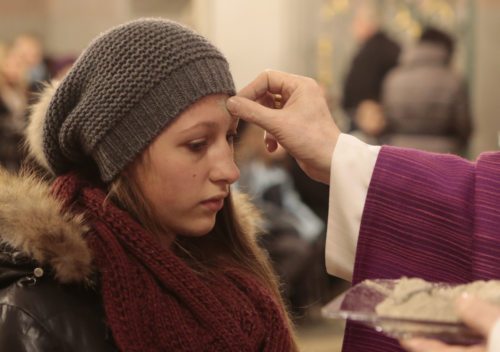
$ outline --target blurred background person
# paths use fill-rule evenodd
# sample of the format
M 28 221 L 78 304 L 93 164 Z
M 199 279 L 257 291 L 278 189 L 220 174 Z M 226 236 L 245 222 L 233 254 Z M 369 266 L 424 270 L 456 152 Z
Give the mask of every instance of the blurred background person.
M 51 79 L 47 62 L 48 60 L 45 56 L 43 45 L 40 39 L 36 35 L 29 33 L 20 33 L 14 40 L 12 46 L 12 50 L 19 61 L 20 64 L 24 66 L 27 88 L 29 92 L 39 92 L 44 84 L 42 83 Z
M 19 170 L 25 155 L 23 147 L 23 131 L 27 121 L 28 106 L 36 101 L 37 93 L 42 89 L 43 83 L 48 81 L 51 76 L 42 44 L 39 38 L 33 34 L 25 33 L 20 33 L 8 44 L 4 44 L 0 58 L 0 165 L 11 171 Z
M 467 90 L 464 79 L 451 66 L 454 50 L 454 39 L 447 33 L 437 28 L 429 27 L 424 29 L 418 43 L 404 54 L 400 65 L 389 73 L 383 86 L 383 107 L 387 125 L 382 142 L 396 146 L 416 148 L 434 152 L 464 154 L 472 131 L 472 121 Z
M 17 50 L 12 46 L 4 45 L 0 59 L 0 165 L 9 170 L 16 171 L 19 169 L 23 155 L 22 148 L 22 133 L 26 123 L 27 95 L 26 67 Z
M 287 152 L 282 148 L 274 153 L 268 153 L 262 142 L 264 131 L 256 125 L 243 123 L 239 128 L 239 142 L 237 143 L 236 156 L 241 175 L 237 185 L 240 190 L 249 194 L 262 213 L 264 222 L 262 226 L 265 233 L 260 240 L 261 245 L 267 250 L 272 260 L 273 265 L 281 280 L 282 288 L 296 318 L 304 317 L 309 307 L 317 303 L 321 303 L 322 286 L 326 285 L 326 277 L 322 260 L 324 249 L 324 238 L 325 224 L 301 199 L 294 185 L 289 169 Z
M 400 45 L 391 38 L 388 35 L 381 26 L 378 14 L 374 4 L 365 3 L 364 5 L 359 7 L 355 13 L 352 25 L 352 31 L 354 39 L 359 43 L 359 49 L 353 58 L 344 83 L 343 90 L 343 95 L 341 105 L 351 122 L 350 131 L 359 129 L 356 119 L 357 111 L 360 105 L 365 101 L 380 102 L 382 84 L 386 75 L 391 69 L 397 65 L 400 52 Z

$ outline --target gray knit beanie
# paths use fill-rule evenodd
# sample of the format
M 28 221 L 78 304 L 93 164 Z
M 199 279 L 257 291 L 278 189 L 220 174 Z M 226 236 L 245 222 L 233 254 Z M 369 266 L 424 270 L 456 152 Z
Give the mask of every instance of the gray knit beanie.
M 43 151 L 50 169 L 57 175 L 82 166 L 83 161 L 90 159 L 97 165 L 102 181 L 109 182 L 123 170 L 162 130 L 167 125 L 186 108 L 204 96 L 220 93 L 231 95 L 235 94 L 234 84 L 225 58 L 211 43 L 191 30 L 175 22 L 158 19 L 141 19 L 116 27 L 96 38 L 82 54 L 57 89 L 50 101 L 43 126 Z

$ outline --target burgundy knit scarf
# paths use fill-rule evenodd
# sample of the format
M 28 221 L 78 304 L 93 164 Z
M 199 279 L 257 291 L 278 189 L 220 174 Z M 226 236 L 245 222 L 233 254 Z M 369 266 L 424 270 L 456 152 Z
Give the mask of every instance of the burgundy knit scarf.
M 210 278 L 202 278 L 191 270 L 182 260 L 173 253 L 160 247 L 146 231 L 125 212 L 109 203 L 104 208 L 105 193 L 100 189 L 92 186 L 71 173 L 57 178 L 53 186 L 53 193 L 74 211 L 85 213 L 91 227 L 85 238 L 93 252 L 95 264 L 100 274 L 102 295 L 108 324 L 118 347 L 123 351 L 288 351 L 291 345 L 290 334 L 282 314 L 274 299 L 264 287 L 248 274 L 234 268 L 228 268 L 216 276 Z

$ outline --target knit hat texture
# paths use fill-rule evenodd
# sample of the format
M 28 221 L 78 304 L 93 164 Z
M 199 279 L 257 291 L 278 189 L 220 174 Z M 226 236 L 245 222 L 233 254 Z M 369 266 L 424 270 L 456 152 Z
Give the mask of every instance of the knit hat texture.
M 43 151 L 50 169 L 57 175 L 65 173 L 73 168 L 80 167 L 90 158 L 97 165 L 102 181 L 109 182 L 130 162 L 179 114 L 202 97 L 212 94 L 235 95 L 235 89 L 226 59 L 213 45 L 200 35 L 175 22 L 159 19 L 140 19 L 114 28 L 96 38 L 82 54 L 68 74 L 58 87 L 50 101 L 43 126 Z

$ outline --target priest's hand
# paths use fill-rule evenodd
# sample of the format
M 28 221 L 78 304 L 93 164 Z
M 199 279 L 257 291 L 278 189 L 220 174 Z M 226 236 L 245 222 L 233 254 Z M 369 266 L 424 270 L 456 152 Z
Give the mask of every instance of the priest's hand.
M 268 151 L 273 152 L 277 147 L 277 143 L 283 146 L 298 162 L 301 167 L 309 177 L 324 183 L 329 183 L 331 161 L 333 152 L 340 132 L 333 120 L 324 97 L 323 90 L 313 79 L 277 71 L 268 70 L 260 74 L 256 79 L 241 90 L 235 97 L 231 97 L 227 102 L 227 107 L 230 113 L 247 121 L 258 125 L 267 131 L 265 141 Z

